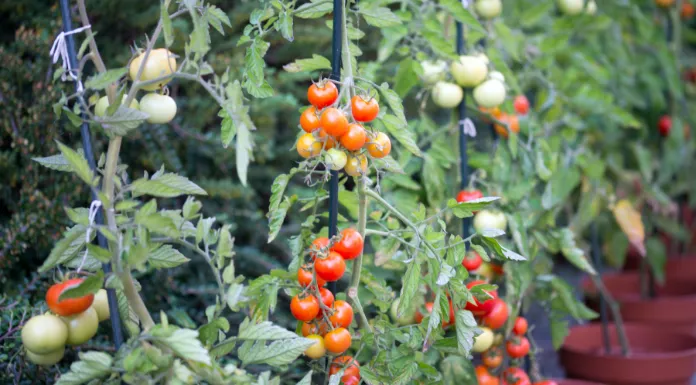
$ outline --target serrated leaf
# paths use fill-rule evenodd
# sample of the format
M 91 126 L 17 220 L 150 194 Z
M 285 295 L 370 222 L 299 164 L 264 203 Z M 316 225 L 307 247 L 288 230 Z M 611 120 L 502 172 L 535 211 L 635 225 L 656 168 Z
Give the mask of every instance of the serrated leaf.
M 148 261 L 150 266 L 157 269 L 164 268 L 172 268 L 190 261 L 184 255 L 170 245 L 164 245 L 149 253 Z
M 107 115 L 99 117 L 96 117 L 96 121 L 100 123 L 107 133 L 118 136 L 125 136 L 131 131 L 139 127 L 149 116 L 147 113 L 120 105 L 112 116 Z
M 268 243 L 272 242 L 278 234 L 281 228 L 285 218 L 288 210 L 292 204 L 292 200 L 284 199 L 278 206 L 275 210 L 269 213 L 269 230 Z
M 86 227 L 82 225 L 76 225 L 65 232 L 62 239 L 57 242 L 51 251 L 48 257 L 38 270 L 41 273 L 45 272 L 59 264 L 72 258 L 76 255 L 78 251 L 85 243 L 85 239 Z
M 375 122 L 381 122 L 384 127 L 390 135 L 394 138 L 410 152 L 417 156 L 422 157 L 423 155 L 420 149 L 416 143 L 416 134 L 410 129 L 408 125 L 404 123 L 398 118 L 396 116 L 387 114 Z
M 246 74 L 250 82 L 256 85 L 261 85 L 264 79 L 264 74 L 263 72 L 265 64 L 263 60 L 264 44 L 266 43 L 256 38 L 251 45 L 247 48 L 245 58 Z
M 626 234 L 630 242 L 637 250 L 641 256 L 646 256 L 645 239 L 645 231 L 642 219 L 641 213 L 634 208 L 630 201 L 622 198 L 615 206 L 612 211 L 617 222 L 622 231 Z
M 309 3 L 304 4 L 294 10 L 294 16 L 305 19 L 312 19 L 321 17 L 329 13 L 333 10 L 333 3 L 329 0 L 314 0 Z
M 296 338 L 279 341 L 275 341 L 267 345 L 263 341 L 249 342 L 244 343 L 249 347 L 245 349 L 241 348 L 238 351 L 239 358 L 245 365 L 258 364 L 267 364 L 273 366 L 277 366 L 286 365 L 294 361 L 309 347 L 313 345 L 316 341 L 306 338 Z
M 249 164 L 252 158 L 253 143 L 251 137 L 250 130 L 253 126 L 253 124 L 241 124 L 237 126 L 236 160 L 236 169 L 241 182 L 245 187 L 247 183 L 247 173 Z M 247 120 L 251 121 L 247 114 Z
M 293 73 L 304 71 L 313 71 L 322 69 L 325 70 L 331 69 L 331 64 L 329 60 L 323 56 L 315 54 L 313 54 L 312 58 L 306 59 L 298 59 L 293 62 L 288 64 L 283 67 L 285 71 Z
M 399 299 L 399 304 L 397 310 L 397 316 L 400 317 L 405 314 L 411 307 L 419 288 L 419 284 L 421 275 L 421 268 L 419 263 L 415 258 L 408 266 L 404 277 Z
M 97 74 L 88 78 L 84 85 L 88 89 L 98 90 L 102 90 L 106 88 L 112 84 L 118 82 L 120 78 L 126 74 L 127 70 L 124 66 L 124 68 L 112 69 Z
M 459 218 L 465 218 L 473 216 L 475 211 L 478 211 L 488 206 L 493 202 L 497 201 L 501 198 L 497 197 L 485 197 L 477 199 L 459 203 L 454 199 L 450 199 L 447 203 L 448 207 L 452 209 L 453 214 Z
M 363 17 L 367 23 L 375 27 L 381 28 L 390 27 L 396 26 L 402 23 L 400 18 L 392 12 L 389 8 L 383 7 L 364 7 L 360 6 L 358 11 Z
M 86 183 L 90 186 L 94 187 L 97 181 L 87 161 L 83 155 L 73 150 L 67 146 L 59 142 L 56 142 L 65 160 L 71 165 L 72 171 Z
M 162 24 L 162 30 L 165 42 L 165 47 L 170 47 L 174 41 L 174 37 L 171 19 L 168 10 L 169 5 L 171 0 L 164 0 L 161 5 L 160 12 L 160 17 Z
M 68 299 L 83 297 L 90 294 L 94 294 L 103 287 L 104 279 L 104 275 L 103 271 L 98 271 L 97 274 L 85 278 L 81 283 L 68 286 L 60 295 L 58 299 L 60 301 Z
M 311 369 L 303 378 L 303 379 L 299 381 L 296 385 L 312 385 L 311 382 L 313 372 Z
M 72 166 L 62 154 L 45 157 L 38 157 L 32 158 L 32 160 L 50 169 L 67 172 L 73 172 L 74 170 Z
M 109 262 L 111 258 L 111 254 L 110 251 L 99 246 L 94 244 L 87 244 L 88 254 L 91 257 L 103 263 Z
M 131 188 L 135 197 L 143 195 L 148 195 L 157 197 L 168 198 L 189 194 L 194 195 L 208 195 L 203 189 L 185 177 L 172 173 L 164 173 L 159 175 L 153 175 L 152 179 L 141 178 L 133 182 Z
M 211 360 L 207 350 L 203 346 L 201 342 L 198 338 L 198 331 L 187 329 L 178 329 L 166 337 L 153 337 L 160 343 L 168 347 L 173 351 L 181 358 L 206 365 L 211 365 Z
M 382 96 L 382 100 L 385 101 L 394 114 L 402 123 L 406 124 L 407 122 L 404 112 L 403 102 L 399 96 L 395 91 L 390 89 L 388 83 L 385 82 L 380 85 L 380 92 Z
M 243 323 L 240 326 L 237 338 L 240 340 L 261 341 L 269 341 L 293 339 L 297 338 L 297 334 L 277 325 L 276 325 L 269 321 L 260 322 L 256 324 L 252 323 L 249 319 L 245 319 Z
M 455 317 L 458 353 L 466 357 L 470 356 L 471 350 L 473 348 L 474 340 L 477 329 L 477 323 L 472 313 L 467 310 L 456 310 Z
M 547 185 L 542 196 L 542 207 L 548 210 L 565 201 L 573 190 L 578 186 L 581 180 L 581 176 L 576 167 L 571 167 L 559 172 L 554 173 Z
M 79 385 L 111 375 L 113 358 L 106 353 L 90 351 L 91 352 L 79 352 L 79 358 L 80 360 L 71 364 L 69 372 L 62 374 L 55 385 Z
M 280 14 L 278 22 L 278 27 L 280 31 L 282 36 L 287 40 L 291 42 L 294 40 L 293 29 L 293 16 L 289 13 L 284 11 Z
M 569 330 L 568 321 L 561 319 L 552 319 L 550 325 L 551 336 L 554 349 L 560 349 L 565 339 L 569 335 Z
M 465 25 L 481 32 L 486 32 L 483 27 L 472 13 L 468 9 L 464 8 L 461 1 L 457 0 L 440 0 L 439 4 L 448 11 L 448 14 L 450 14 L 459 22 Z

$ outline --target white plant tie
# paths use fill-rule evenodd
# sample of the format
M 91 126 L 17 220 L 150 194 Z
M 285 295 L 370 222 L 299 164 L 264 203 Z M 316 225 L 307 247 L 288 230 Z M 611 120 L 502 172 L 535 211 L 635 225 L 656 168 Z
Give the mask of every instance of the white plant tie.
M 64 82 L 66 79 L 64 74 L 68 74 L 72 79 L 78 82 L 78 92 L 83 92 L 83 86 L 81 82 L 73 72 L 73 69 L 71 65 L 65 39 L 66 36 L 78 33 L 90 28 L 91 28 L 91 25 L 87 25 L 67 32 L 63 32 L 59 33 L 55 40 L 49 53 L 52 58 L 52 61 L 55 65 L 60 57 L 62 61 L 62 66 L 65 71 L 61 77 Z
M 462 120 L 459 121 L 459 124 L 462 130 L 462 133 L 469 136 L 473 138 L 476 137 L 477 133 L 476 127 L 471 119 L 467 117 L 466 119 Z
M 470 4 L 469 0 L 461 0 L 462 6 L 467 9 L 468 9 Z
M 89 209 L 88 218 L 89 223 L 87 228 L 85 238 L 86 236 L 85 243 L 86 245 L 90 243 L 90 239 L 91 235 L 92 227 L 94 224 L 98 211 L 102 204 L 100 200 L 94 200 L 91 204 Z M 77 270 L 78 274 L 80 272 L 85 262 L 88 255 L 88 248 L 86 247 L 83 257 L 79 266 Z

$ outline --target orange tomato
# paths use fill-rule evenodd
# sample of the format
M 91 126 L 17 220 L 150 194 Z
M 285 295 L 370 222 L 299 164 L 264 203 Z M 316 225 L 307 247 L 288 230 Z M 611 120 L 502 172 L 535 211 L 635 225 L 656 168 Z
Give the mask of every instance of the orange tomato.
M 303 130 L 308 133 L 320 128 L 320 120 L 315 107 L 311 106 L 306 109 L 302 112 L 300 119 L 300 125 Z
M 507 129 L 505 125 L 497 124 L 494 125 L 495 130 L 501 137 L 506 138 L 509 136 L 508 129 L 515 133 L 519 133 L 520 129 L 519 123 L 519 119 L 517 115 L 511 114 L 502 113 L 498 119 L 501 122 L 507 125 Z
M 340 137 L 346 133 L 349 129 L 349 125 L 348 120 L 343 112 L 335 108 L 328 108 L 321 114 L 320 123 L 326 133 L 335 137 Z
M 375 137 L 370 140 L 367 146 L 367 150 L 372 157 L 380 159 L 385 157 L 389 155 L 391 151 L 391 142 L 388 136 L 384 132 L 379 132 Z
M 367 135 L 366 131 L 362 125 L 356 124 L 349 124 L 346 132 L 340 137 L 339 141 L 344 148 L 351 151 L 356 151 L 363 147 L 367 139 Z

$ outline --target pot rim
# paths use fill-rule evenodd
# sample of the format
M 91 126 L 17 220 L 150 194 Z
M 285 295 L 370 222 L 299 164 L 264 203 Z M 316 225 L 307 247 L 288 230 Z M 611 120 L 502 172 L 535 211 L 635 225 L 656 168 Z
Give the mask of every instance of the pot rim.
M 663 295 L 652 298 L 642 298 L 638 292 L 637 295 L 629 295 L 618 293 L 611 293 L 619 303 L 650 303 L 664 301 L 673 301 L 696 302 L 696 289 L 695 287 L 693 294 L 673 295 Z M 581 282 L 581 289 L 584 296 L 596 296 L 600 295 L 592 280 L 588 276 L 584 276 Z M 605 272 L 600 275 L 602 280 L 605 278 L 623 277 L 640 279 L 638 272 L 629 271 L 627 272 L 622 271 L 620 272 Z M 679 281 L 677 278 L 675 281 Z

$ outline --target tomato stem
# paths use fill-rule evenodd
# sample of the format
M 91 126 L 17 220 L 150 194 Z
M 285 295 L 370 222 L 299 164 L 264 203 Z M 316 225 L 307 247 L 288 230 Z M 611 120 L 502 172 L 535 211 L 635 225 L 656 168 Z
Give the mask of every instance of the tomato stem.
M 363 249 L 358 257 L 353 262 L 353 267 L 351 281 L 350 285 L 347 291 L 348 296 L 360 315 L 360 319 L 363 327 L 367 327 L 372 333 L 372 329 L 365 314 L 359 299 L 358 293 L 364 252 L 364 246 Z M 365 181 L 363 177 L 359 177 L 357 187 L 359 201 L 358 220 L 358 230 L 364 241 L 366 234 L 367 210 L 367 201 Z

